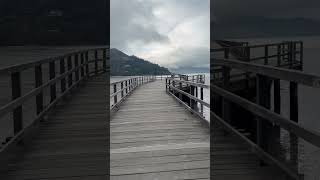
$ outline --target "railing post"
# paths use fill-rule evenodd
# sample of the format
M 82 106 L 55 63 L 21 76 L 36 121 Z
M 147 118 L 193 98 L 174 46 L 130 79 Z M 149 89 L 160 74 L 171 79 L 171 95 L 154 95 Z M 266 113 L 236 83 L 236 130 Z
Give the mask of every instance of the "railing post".
M 107 62 L 106 50 L 104 47 L 103 52 L 103 72 L 106 72 L 107 70 L 107 63 L 106 60 Z
M 84 55 L 85 54 L 81 53 L 80 57 L 81 61 L 80 59 L 81 71 L 81 80 L 84 76 L 84 65 L 83 67 L 84 63 Z
M 128 82 L 129 88 L 129 92 L 131 92 L 131 79 L 129 79 Z
M 61 58 L 60 61 L 60 75 L 64 74 L 65 72 L 65 62 L 64 58 Z M 61 92 L 63 93 L 66 89 L 66 78 L 62 78 L 61 81 Z
M 165 88 L 166 86 L 166 91 L 168 91 L 168 79 L 166 77 L 165 81 L 166 85 Z
M 40 64 L 35 67 L 35 88 L 37 88 L 41 86 L 42 84 L 42 65 Z M 37 95 L 36 96 L 36 114 L 39 115 L 43 110 L 43 92 L 41 92 Z
M 281 55 L 282 57 L 281 50 L 281 44 L 278 44 L 277 47 L 277 66 L 280 66 L 281 64 Z
M 274 98 L 274 111 L 275 113 L 280 114 L 281 112 L 281 93 L 280 95 L 281 90 L 280 85 L 280 79 L 274 79 L 273 81 L 274 85 L 273 90 Z M 273 137 L 269 137 L 273 140 L 272 147 L 272 153 L 279 155 L 280 153 L 280 127 L 277 125 L 273 125 L 272 131 L 269 135 Z
M 79 66 L 78 54 L 77 53 L 74 57 L 74 62 L 75 68 L 78 68 Z M 75 81 L 78 82 L 79 80 L 79 69 L 76 69 L 75 74 Z
M 256 87 L 257 87 L 256 92 L 257 96 L 256 103 L 266 108 L 266 109 L 270 109 L 271 104 L 270 103 L 271 91 L 270 93 L 271 83 L 271 79 L 266 76 L 262 76 L 264 75 L 257 74 L 257 78 Z M 256 138 L 258 146 L 259 146 L 267 152 L 270 152 L 271 145 L 272 143 L 272 139 L 268 136 L 268 132 L 270 132 L 273 128 L 271 123 L 267 122 L 259 117 L 257 117 L 257 131 Z M 263 161 L 260 161 L 261 165 L 265 165 Z
M 88 64 L 89 58 L 89 51 L 86 51 L 85 55 L 86 69 L 86 76 L 89 76 L 89 62 Z
M 295 122 L 298 123 L 298 101 L 298 85 L 296 82 L 292 82 L 291 80 L 289 87 L 290 91 L 290 120 Z M 293 133 L 290 133 L 290 160 L 295 167 L 296 171 L 298 168 L 298 140 L 297 136 Z
M 195 103 L 194 105 L 194 100 L 190 98 L 190 108 L 194 110 L 195 109 L 194 107 Z M 189 94 L 193 96 L 194 96 L 194 86 L 192 85 L 190 85 L 190 93 Z
M 95 70 L 95 74 L 99 73 L 98 72 L 98 51 L 97 50 L 93 51 L 95 52 L 94 56 L 95 58 L 94 62 Z
M 269 52 L 268 54 L 269 47 L 267 44 L 265 47 L 265 55 L 264 64 L 267 65 L 268 65 L 268 60 Z
M 125 97 L 124 96 L 123 82 L 121 82 L 121 98 Z
M 14 72 L 11 74 L 12 92 L 12 100 L 14 100 L 20 97 L 21 95 L 21 77 L 20 72 Z M 13 119 L 14 135 L 15 135 L 21 131 L 23 127 L 22 107 L 21 105 L 17 107 L 13 110 Z
M 67 64 L 68 72 L 70 72 L 72 68 L 72 59 L 71 58 L 73 57 L 69 56 L 68 55 Z M 73 82 L 73 76 L 71 72 L 68 76 L 68 87 L 70 88 L 72 86 Z
M 180 82 L 179 85 L 179 89 L 182 90 L 182 82 Z M 182 93 L 179 93 L 179 99 L 182 100 Z
M 55 61 L 51 61 L 49 64 L 49 76 L 50 80 L 54 79 L 56 74 L 55 69 Z M 50 102 L 53 102 L 56 98 L 56 83 L 54 83 L 54 84 L 50 86 L 50 98 L 51 96 Z
M 304 51 L 303 48 L 303 42 L 300 42 L 300 60 L 301 66 L 301 70 L 303 70 L 303 63 L 304 65 L 303 58 Z
M 117 95 L 115 95 L 114 98 L 114 105 L 117 104 Z M 114 84 L 114 93 L 118 92 L 117 91 L 117 84 Z
M 126 89 L 126 94 L 128 94 L 128 81 L 126 79 L 125 83 Z
M 203 100 L 204 99 L 203 96 L 204 92 L 203 94 L 203 89 L 201 86 L 200 91 L 200 99 Z M 203 116 L 203 105 L 201 102 L 201 113 Z

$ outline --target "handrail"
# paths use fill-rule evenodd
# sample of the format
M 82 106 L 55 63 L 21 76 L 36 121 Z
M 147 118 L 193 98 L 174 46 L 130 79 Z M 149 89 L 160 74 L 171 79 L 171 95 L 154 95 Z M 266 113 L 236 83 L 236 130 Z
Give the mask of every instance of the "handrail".
M 109 87 L 113 88 L 113 92 L 114 93 L 110 94 L 110 101 L 111 103 L 113 98 L 113 104 L 110 104 L 110 110 L 113 110 L 119 106 L 126 98 L 128 96 L 138 87 L 144 84 L 151 82 L 152 82 L 157 79 L 156 78 L 155 76 L 139 76 L 131 78 L 111 83 Z M 119 101 L 118 98 L 118 94 L 120 94 L 121 93 Z M 120 89 L 118 91 L 118 85 L 120 85 Z
M 212 117 L 214 123 L 217 122 L 223 126 L 226 130 L 232 133 L 241 139 L 247 144 L 249 145 L 251 150 L 255 153 L 262 159 L 267 162 L 271 164 L 273 164 L 279 167 L 284 171 L 291 177 L 298 180 L 302 180 L 303 178 L 292 169 L 288 167 L 284 163 L 273 157 L 273 156 L 266 152 L 264 150 L 251 140 L 237 130 L 224 120 L 218 116 L 218 115 L 211 111 L 210 113 Z
M 297 43 L 295 44 L 299 43 L 303 43 L 303 41 L 285 41 L 283 42 L 278 43 L 274 43 L 258 44 L 254 45 L 240 46 L 223 47 L 221 48 L 212 48 L 211 47 L 210 52 L 219 51 L 224 51 L 225 49 L 238 48 L 258 48 L 267 46 L 271 47 L 269 46 L 275 46 L 287 44 L 288 42 Z
M 166 92 L 170 95 L 172 96 L 183 105 L 190 111 L 195 114 L 203 120 L 205 120 L 205 122 L 209 123 L 211 122 L 206 121 L 206 120 L 203 113 L 204 106 L 210 108 L 210 104 L 204 101 L 203 95 L 203 90 L 208 88 L 209 90 L 210 86 L 204 84 L 204 81 L 200 81 L 203 83 L 193 82 L 193 79 L 189 80 L 181 80 L 181 78 L 175 79 L 177 78 L 171 77 L 170 78 L 166 78 Z M 197 107 L 197 103 L 201 104 L 200 105 L 200 111 Z M 198 96 L 198 87 L 200 91 L 200 99 Z M 182 90 L 186 87 L 186 91 Z
M 306 128 L 301 125 L 286 118 L 282 117 L 282 116 L 267 109 L 235 94 L 221 88 L 215 85 L 211 85 L 211 90 L 215 93 L 240 106 L 244 108 L 254 114 L 261 117 L 266 120 L 270 121 L 270 122 L 280 126 L 288 131 L 293 133 L 297 135 L 303 139 L 318 147 L 320 147 L 320 133 L 316 131 Z
M 74 56 L 78 54 L 78 55 L 83 53 L 85 54 L 92 51 L 101 51 L 109 49 L 108 47 L 101 47 L 99 48 L 91 48 L 83 50 L 73 51 L 75 52 L 66 53 L 60 56 L 57 56 L 39 60 L 37 61 L 33 61 L 25 63 L 23 63 L 6 67 L 0 68 L 0 75 L 3 74 L 11 73 L 16 72 L 23 71 L 23 70 L 31 68 L 35 66 L 51 62 L 52 61 L 57 61 L 61 59 L 61 58 L 65 58 L 70 56 Z M 107 57 L 109 54 L 109 52 L 106 53 L 108 53 Z
M 268 65 L 257 64 L 255 63 L 250 63 L 237 60 L 212 58 L 212 64 L 211 66 L 219 65 L 242 70 L 248 72 L 250 72 L 265 75 L 274 78 L 291 81 L 314 87 L 320 87 L 320 77 L 315 75 L 305 73 L 297 70 L 281 68 Z
M 65 96 L 70 93 L 72 89 L 79 87 L 78 84 L 92 76 L 104 73 L 108 70 L 107 67 L 108 54 L 109 48 L 96 48 L 83 50 L 65 54 L 63 55 L 45 59 L 33 62 L 16 65 L 0 69 L 0 74 L 2 76 L 7 74 L 11 76 L 11 82 L 12 100 L 6 104 L 0 107 L 0 116 L 2 116 L 12 112 L 13 118 L 13 137 L 7 137 L 3 147 L 0 147 L 0 154 L 5 151 L 7 148 L 16 143 L 15 141 L 21 139 L 21 136 L 34 124 L 50 111 L 54 105 L 60 101 Z M 23 125 L 23 114 L 22 105 L 28 100 L 34 97 L 36 98 L 35 111 L 36 109 L 36 118 L 32 120 L 30 124 L 26 126 Z M 22 89 L 24 85 L 21 79 L 22 70 L 34 70 L 34 77 L 35 87 L 22 96 Z M 49 64 L 49 80 L 43 83 L 43 76 L 44 74 L 42 70 L 44 64 Z M 49 88 L 49 92 L 50 101 L 48 104 L 44 104 L 44 89 Z M 61 93 L 58 93 L 56 85 L 61 83 L 60 88 Z
M 222 117 L 220 117 L 212 110 L 211 114 L 214 120 L 213 122 L 219 122 L 226 130 L 231 132 L 245 141 L 258 156 L 265 161 L 276 165 L 294 179 L 301 179 L 301 175 L 293 168 L 287 164 L 275 158 L 268 150 L 263 148 L 268 142 L 264 142 L 262 138 L 264 132 L 258 127 L 262 126 L 261 122 L 267 122 L 274 125 L 277 127 L 287 130 L 290 134 L 290 138 L 301 138 L 306 141 L 315 146 L 320 148 L 320 132 L 307 128 L 298 123 L 298 115 L 294 112 L 298 111 L 297 92 L 298 84 L 309 86 L 315 88 L 320 88 L 320 78 L 319 76 L 307 73 L 301 71 L 302 67 L 302 56 L 303 50 L 299 52 L 291 51 L 288 55 L 288 61 L 291 61 L 287 68 L 281 67 L 285 64 L 278 63 L 276 67 L 268 64 L 266 60 L 270 58 L 267 50 L 264 57 L 265 63 L 263 64 L 254 63 L 247 61 L 232 59 L 228 57 L 220 58 L 211 57 L 211 68 L 216 67 L 221 67 L 219 73 L 223 76 L 218 76 L 223 83 L 220 87 L 215 80 L 215 84 L 211 83 L 210 87 L 213 94 L 221 98 L 219 102 L 223 108 L 225 104 L 228 108 L 228 103 L 232 103 L 251 113 L 256 118 L 252 118 L 257 122 L 256 142 L 244 136 L 228 122 L 228 117 L 223 114 L 226 112 L 220 112 Z M 230 91 L 232 73 L 230 73 L 232 69 L 240 70 L 246 77 L 243 79 L 248 80 L 250 74 L 255 76 L 257 97 L 255 103 Z M 290 119 L 280 115 L 280 80 L 284 80 L 290 82 Z M 274 111 L 269 109 L 269 103 L 266 97 L 270 98 L 268 94 L 263 94 L 270 90 L 272 81 L 274 84 L 274 99 L 275 107 Z M 300 53 L 300 61 L 296 62 L 293 54 Z M 295 70 L 294 63 L 300 66 L 299 70 Z M 248 81 L 245 88 L 250 88 Z M 290 148 L 294 148 L 292 144 L 290 144 Z M 254 47 L 263 47 L 264 45 Z M 280 56 L 272 56 L 276 58 Z M 302 47 L 302 42 L 300 42 Z

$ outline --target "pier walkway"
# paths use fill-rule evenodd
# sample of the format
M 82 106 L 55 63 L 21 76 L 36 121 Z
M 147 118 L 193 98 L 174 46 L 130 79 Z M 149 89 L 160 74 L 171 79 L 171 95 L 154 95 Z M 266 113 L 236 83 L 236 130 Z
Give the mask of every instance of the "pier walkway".
M 110 168 L 111 179 L 145 180 L 154 179 L 160 180 L 177 179 L 210 179 L 210 139 L 209 126 L 187 110 L 170 96 L 166 92 L 165 81 L 157 80 L 139 87 L 128 97 L 111 119 L 110 132 L 110 142 L 111 148 L 110 153 L 111 161 Z
M 93 179 L 107 179 L 108 173 L 107 150 L 108 146 L 107 142 L 108 134 L 106 123 L 107 108 L 106 107 L 106 73 L 101 75 L 89 78 L 85 84 L 80 84 L 81 88 L 74 91 L 71 97 L 69 97 L 60 104 L 55 107 L 53 112 L 49 114 L 47 119 L 40 123 L 39 131 L 34 139 L 29 143 L 24 146 L 20 146 L 18 153 L 20 154 L 17 161 L 8 164 L 9 170 L 0 177 L 0 179 L 16 180 L 29 179 Z

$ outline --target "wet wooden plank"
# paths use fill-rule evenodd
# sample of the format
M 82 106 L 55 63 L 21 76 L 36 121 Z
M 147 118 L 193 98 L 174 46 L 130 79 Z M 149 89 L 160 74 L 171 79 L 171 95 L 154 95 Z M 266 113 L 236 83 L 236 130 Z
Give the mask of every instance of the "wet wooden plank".
M 111 161 L 111 179 L 188 179 L 210 179 L 210 150 L 210 141 L 209 127 L 199 119 L 192 114 L 165 92 L 165 81 L 157 80 L 158 81 L 143 85 L 133 92 L 111 119 L 110 129 Z
M 84 83 L 80 89 L 74 91 L 71 96 L 57 106 L 44 122 L 41 122 L 38 134 L 32 141 L 20 146 L 19 159 L 8 164 L 9 170 L 1 172 L 0 179 L 85 179 L 107 179 L 108 175 L 108 168 L 107 155 L 109 129 L 107 123 L 107 107 L 106 94 L 107 78 L 105 74 L 99 76 L 93 77 Z

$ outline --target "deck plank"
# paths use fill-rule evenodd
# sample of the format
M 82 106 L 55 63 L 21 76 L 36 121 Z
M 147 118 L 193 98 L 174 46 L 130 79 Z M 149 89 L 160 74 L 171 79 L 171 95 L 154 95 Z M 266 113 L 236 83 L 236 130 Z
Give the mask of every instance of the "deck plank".
M 62 179 L 73 179 L 77 180 L 92 179 L 107 179 L 108 175 L 108 164 L 107 160 L 108 152 L 108 143 L 109 130 L 106 117 L 108 112 L 107 108 L 106 97 L 107 78 L 105 74 L 94 77 L 83 83 L 79 89 L 75 89 L 71 96 L 62 103 L 58 105 L 45 121 L 40 124 L 39 131 L 34 139 L 22 147 L 20 160 L 11 162 L 8 166 L 8 170 L 1 172 L 0 179 Z
M 110 127 L 111 159 L 111 170 L 110 168 L 111 179 L 117 180 L 134 179 L 159 179 L 210 179 L 210 138 L 209 127 L 198 118 L 192 114 L 165 92 L 165 81 L 158 80 L 147 84 L 140 87 L 129 96 L 124 103 L 111 119 Z

